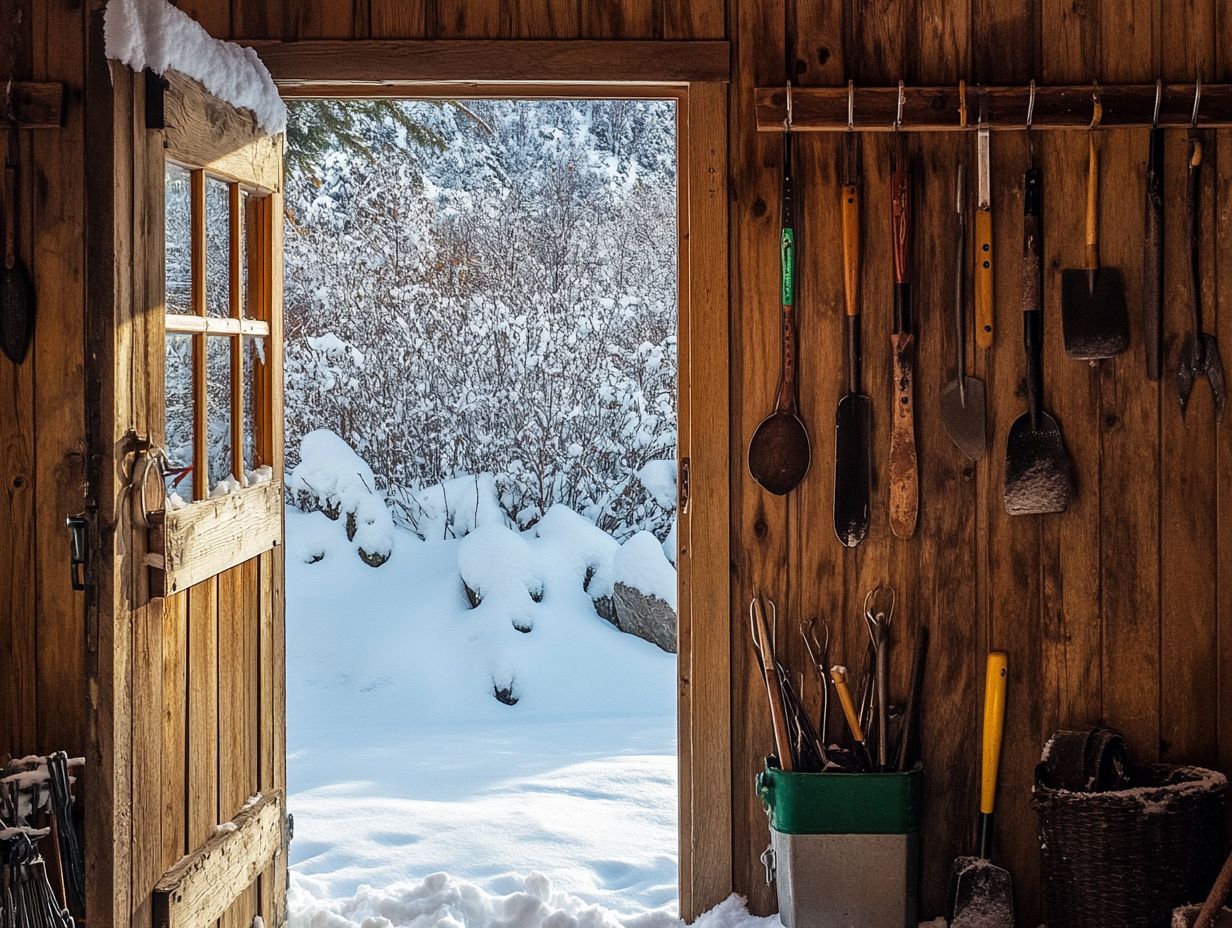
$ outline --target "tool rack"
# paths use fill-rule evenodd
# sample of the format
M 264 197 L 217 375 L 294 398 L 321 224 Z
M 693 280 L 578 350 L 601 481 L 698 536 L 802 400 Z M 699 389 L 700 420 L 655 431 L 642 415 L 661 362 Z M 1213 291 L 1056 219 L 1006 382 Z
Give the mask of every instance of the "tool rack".
M 974 131 L 981 96 L 986 100 L 987 126 L 991 131 L 1024 130 L 1065 130 L 1097 128 L 1232 128 L 1232 84 L 1204 84 L 1200 78 L 1190 83 L 1163 82 L 1137 84 L 1035 85 L 987 86 L 964 83 L 946 86 L 857 86 L 852 82 L 839 87 L 759 87 L 754 90 L 758 132 L 779 132 L 788 124 L 794 132 L 891 132 L 897 129 L 910 132 Z

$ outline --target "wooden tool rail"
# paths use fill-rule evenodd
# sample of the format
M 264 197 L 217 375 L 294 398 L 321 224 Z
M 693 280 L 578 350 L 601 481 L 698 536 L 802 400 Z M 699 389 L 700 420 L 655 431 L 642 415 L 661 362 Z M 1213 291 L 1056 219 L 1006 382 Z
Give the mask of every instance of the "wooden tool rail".
M 989 130 L 1025 130 L 1030 109 L 1032 130 L 1088 129 L 1098 108 L 1097 128 L 1149 128 L 1154 124 L 1158 102 L 1158 125 L 1167 128 L 1220 128 L 1232 126 L 1232 84 L 1161 83 L 1157 84 L 1109 85 L 1096 84 L 1053 86 L 1023 84 L 1010 86 L 904 86 L 774 87 L 761 87 L 754 89 L 758 132 L 782 131 L 787 119 L 790 93 L 792 130 L 802 132 L 836 132 L 851 129 L 863 132 L 893 132 L 897 126 L 906 132 L 974 131 L 978 125 L 982 95 L 985 99 L 986 117 Z
M 179 860 L 156 884 L 153 895 L 153 928 L 208 928 L 225 912 L 240 894 L 277 858 L 285 855 L 286 841 L 284 806 L 281 790 L 273 790 L 245 807 L 225 826 L 220 827 L 202 847 Z M 286 866 L 285 858 L 277 865 Z
M 60 82 L 34 82 L 14 81 L 5 83 L 0 89 L 0 128 L 39 129 L 51 129 L 58 128 L 62 125 L 64 88 Z

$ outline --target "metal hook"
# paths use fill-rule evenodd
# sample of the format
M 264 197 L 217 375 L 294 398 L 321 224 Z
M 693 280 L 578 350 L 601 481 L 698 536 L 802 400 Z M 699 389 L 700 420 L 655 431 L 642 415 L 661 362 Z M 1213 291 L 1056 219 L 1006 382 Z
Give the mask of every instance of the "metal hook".
M 1032 127 L 1034 111 L 1036 99 L 1036 83 L 1033 78 L 1029 83 L 1029 94 L 1028 107 L 1025 124 L 1025 129 L 1028 133 Z
M 792 84 L 790 80 L 786 81 L 786 117 L 784 123 L 785 130 L 791 131 L 793 124 L 793 103 Z
M 848 86 L 847 126 L 849 131 L 854 131 L 854 81 L 849 79 Z
M 1202 79 L 1200 74 L 1196 78 L 1193 109 L 1189 128 L 1192 129 L 1196 128 L 1200 106 L 1202 87 Z
M 1156 84 L 1156 90 L 1153 110 L 1152 125 L 1153 129 L 1158 127 L 1159 119 L 1161 110 L 1163 89 L 1163 83 L 1162 79 L 1157 79 Z
M 905 101 L 905 82 L 901 79 L 898 83 L 898 92 L 897 111 L 894 127 L 897 132 L 901 127 Z
M 968 124 L 968 116 L 966 96 L 966 86 L 964 80 L 960 80 L 958 88 L 959 98 L 959 106 L 960 128 L 966 129 Z
M 1098 81 L 1093 81 L 1093 88 L 1092 92 L 1093 108 L 1092 119 L 1089 128 L 1094 129 L 1098 126 L 1102 119 L 1102 111 L 1101 92 L 1099 86 Z

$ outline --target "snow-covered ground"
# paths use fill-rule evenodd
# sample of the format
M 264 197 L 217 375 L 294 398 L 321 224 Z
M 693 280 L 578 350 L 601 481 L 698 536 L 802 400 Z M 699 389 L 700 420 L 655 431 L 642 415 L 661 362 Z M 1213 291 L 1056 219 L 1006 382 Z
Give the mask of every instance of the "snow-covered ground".
M 292 857 L 292 908 L 297 928 L 404 925 L 480 928 L 489 921 L 534 928 L 553 911 L 590 922 L 646 926 L 674 921 L 677 876 L 675 709 L 675 657 L 599 618 L 583 583 L 598 531 L 567 510 L 556 510 L 524 536 L 491 525 L 460 539 L 422 541 L 408 530 L 395 529 L 390 559 L 375 569 L 362 562 L 340 519 L 287 509 L 287 553 L 289 806 L 296 820 Z M 499 590 L 471 608 L 460 571 L 494 583 Z M 518 704 L 506 705 L 494 698 L 494 686 L 511 682 Z

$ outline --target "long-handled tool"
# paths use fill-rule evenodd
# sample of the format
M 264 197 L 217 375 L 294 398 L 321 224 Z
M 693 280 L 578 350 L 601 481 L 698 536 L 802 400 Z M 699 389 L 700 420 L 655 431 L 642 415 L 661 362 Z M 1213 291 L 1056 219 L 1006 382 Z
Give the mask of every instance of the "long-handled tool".
M 897 538 L 910 538 L 915 530 L 918 512 L 918 466 L 915 433 L 914 400 L 914 338 L 912 322 L 909 256 L 911 228 L 911 178 L 909 164 L 900 145 L 891 157 L 891 209 L 895 284 L 892 343 L 893 407 L 889 467 L 889 510 L 891 530 Z
M 1203 331 L 1202 314 L 1202 286 L 1200 266 L 1200 225 L 1201 169 L 1203 154 L 1202 141 L 1191 131 L 1186 204 L 1188 231 L 1190 306 L 1191 330 L 1186 337 L 1181 351 L 1176 375 L 1181 413 L 1185 414 L 1194 380 L 1199 376 L 1206 376 L 1211 387 L 1217 417 L 1222 417 L 1225 395 L 1224 376 L 1217 342 L 1214 337 Z
M 797 486 L 807 473 L 811 460 L 811 448 L 807 429 L 799 414 L 797 383 L 798 350 L 794 300 L 796 259 L 795 206 L 792 132 L 784 131 L 780 252 L 781 280 L 781 368 L 774 410 L 756 429 L 749 444 L 748 463 L 750 474 L 764 489 L 783 496 Z
M 842 709 L 853 739 L 857 747 L 857 754 L 866 770 L 871 770 L 873 766 L 871 757 L 867 748 L 865 734 L 859 720 L 849 686 L 847 668 L 841 665 L 835 665 L 831 670 L 831 677 Z
M 834 529 L 839 541 L 847 547 L 854 547 L 865 539 L 868 531 L 871 477 L 871 428 L 872 409 L 870 397 L 861 393 L 860 380 L 861 341 L 859 284 L 861 243 L 860 228 L 859 143 L 855 133 L 848 133 L 846 140 L 846 174 L 841 194 L 845 306 L 846 392 L 839 402 L 836 414 L 834 499 L 833 511 Z
M 994 336 L 993 238 L 993 218 L 991 197 L 990 130 L 987 115 L 987 95 L 981 87 L 979 103 L 979 119 L 977 133 L 977 208 L 975 220 L 976 249 L 975 254 L 975 308 L 977 345 L 982 348 L 991 348 Z
M 827 670 L 829 659 L 830 628 L 828 624 L 822 623 L 824 635 L 819 637 L 817 630 L 817 619 L 812 619 L 807 625 L 801 624 L 801 634 L 811 665 L 818 680 L 821 692 L 821 710 L 818 733 L 818 750 L 823 765 L 828 766 L 829 762 L 827 741 L 828 735 L 828 721 L 830 700 Z
M 917 735 L 919 710 L 922 699 L 922 691 L 929 636 L 928 626 L 916 625 L 912 651 L 912 661 L 907 704 L 905 710 L 903 726 L 900 732 L 895 761 L 895 769 L 902 771 L 907 770 L 915 747 L 912 742 Z
M 976 857 L 957 857 L 952 872 L 947 907 L 950 928 L 1014 928 L 1014 917 L 1012 881 L 1009 872 L 991 863 L 993 818 L 995 807 L 1001 745 L 1003 739 L 1008 661 L 1005 651 L 991 651 L 987 657 L 983 721 L 981 790 L 978 850 Z
M 874 685 L 875 689 L 877 750 L 876 763 L 877 769 L 884 772 L 889 769 L 889 709 L 888 686 L 890 655 L 890 639 L 889 635 L 895 603 L 895 593 L 893 589 L 877 587 L 866 594 L 864 614 L 870 641 L 875 653 Z M 888 593 L 888 605 L 883 604 Z
M 1216 923 L 1217 914 L 1232 894 L 1232 855 L 1229 855 L 1209 893 L 1193 924 L 1193 928 L 1212 928 Z
M 1005 510 L 1012 515 L 1038 514 L 1060 512 L 1066 509 L 1072 495 L 1072 471 L 1057 419 L 1043 409 L 1043 350 L 1041 176 L 1037 168 L 1030 168 L 1024 177 L 1024 235 L 1022 277 L 1022 302 L 1029 410 L 1013 422 L 1007 441 L 1004 498 Z
M 956 378 L 944 387 L 941 394 L 942 419 L 948 435 L 963 454 L 974 460 L 982 458 L 987 451 L 985 385 L 981 379 L 967 375 L 966 369 L 966 320 L 964 287 L 967 231 L 964 165 L 959 164 L 956 188 L 956 209 L 958 232 L 955 291 L 955 316 Z
M 10 134 L 5 164 L 4 203 L 4 240 L 3 269 L 0 275 L 0 348 L 14 364 L 20 364 L 24 359 L 34 331 L 35 300 L 30 278 L 17 250 L 17 229 L 19 222 L 18 189 L 18 158 L 16 132 Z
M 753 642 L 762 667 L 763 679 L 767 690 L 776 751 L 782 769 L 788 771 L 795 770 L 791 737 L 789 730 L 781 680 L 775 650 L 775 635 L 771 628 L 777 624 L 777 611 L 774 604 L 770 603 L 773 619 L 768 624 L 761 595 L 755 591 L 750 606 Z
M 1157 125 L 1163 82 L 1158 80 L 1156 87 L 1156 106 L 1149 138 L 1145 191 L 1142 307 L 1145 360 L 1147 379 L 1154 381 L 1161 377 L 1161 360 L 1163 279 L 1163 203 L 1164 131 Z
M 1095 360 L 1112 357 L 1125 351 L 1129 343 L 1129 329 L 1123 278 L 1119 269 L 1100 267 L 1098 224 L 1099 161 L 1095 140 L 1095 130 L 1103 113 L 1097 92 L 1095 96 L 1093 116 L 1088 135 L 1088 178 L 1086 204 L 1086 259 L 1084 268 L 1062 270 L 1062 321 L 1064 346 L 1067 355 L 1074 359 Z

